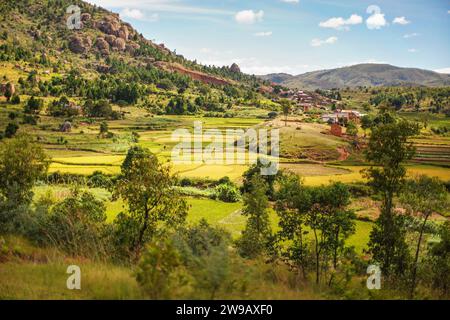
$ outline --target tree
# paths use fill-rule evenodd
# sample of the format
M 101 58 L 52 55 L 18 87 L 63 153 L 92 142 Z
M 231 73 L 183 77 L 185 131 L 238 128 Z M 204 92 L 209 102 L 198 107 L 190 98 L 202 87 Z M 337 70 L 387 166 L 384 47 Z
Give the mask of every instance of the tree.
M 27 102 L 24 108 L 24 112 L 27 113 L 39 113 L 39 112 L 43 106 L 43 100 L 32 96 Z
M 264 246 L 268 243 L 271 231 L 268 213 L 268 199 L 266 194 L 267 186 L 264 180 L 260 176 L 256 175 L 252 178 L 251 182 L 253 186 L 252 190 L 244 195 L 244 208 L 242 214 L 247 217 L 246 227 L 242 234 L 239 244 L 241 255 L 249 257 L 254 257 L 260 254 L 264 250 Z
M 285 126 L 287 126 L 287 118 L 291 111 L 291 101 L 287 99 L 282 99 L 281 98 L 280 103 L 282 107 L 282 111 L 284 115 L 285 119 Z
M 231 235 L 226 231 L 219 227 L 214 227 L 208 224 L 205 219 L 201 219 L 198 223 L 183 229 L 178 234 L 179 237 L 177 243 L 184 264 L 189 270 L 195 280 L 195 286 L 201 289 L 207 290 L 209 299 L 214 299 L 217 293 L 222 287 L 230 285 L 230 281 L 227 281 L 230 271 L 230 260 L 229 248 L 231 240 Z
M 402 218 L 397 216 L 394 211 L 393 198 L 400 190 L 404 183 L 406 172 L 404 162 L 412 158 L 415 152 L 413 143 L 408 139 L 419 132 L 417 124 L 402 120 L 398 120 L 392 115 L 385 111 L 378 115 L 374 120 L 374 124 L 365 154 L 367 161 L 373 165 L 364 172 L 375 192 L 381 194 L 382 201 L 381 212 L 370 235 L 369 247 L 375 261 L 380 262 L 382 270 L 387 277 L 393 271 L 403 274 L 408 257 L 407 246 L 405 242 L 405 231 L 403 225 Z
M 215 192 L 216 194 L 218 199 L 225 202 L 238 202 L 241 198 L 241 196 L 238 189 L 234 184 L 230 183 L 222 183 L 224 184 L 220 184 L 215 188 Z
M 281 175 L 280 171 L 275 175 L 261 175 L 261 169 L 265 167 L 258 157 L 257 163 L 251 166 L 248 170 L 244 172 L 243 177 L 243 183 L 241 189 L 241 193 L 246 193 L 250 192 L 253 188 L 251 181 L 254 176 L 257 175 L 262 177 L 266 183 L 267 188 L 266 191 L 270 201 L 275 199 L 275 194 L 274 185 L 277 178 Z
M 411 279 L 411 285 L 409 295 L 411 299 L 414 297 L 414 293 L 416 286 L 416 280 L 420 250 L 426 224 L 429 218 L 433 212 L 440 212 L 448 207 L 447 196 L 447 190 L 441 181 L 437 177 L 432 178 L 424 175 L 420 175 L 408 180 L 405 187 L 402 191 L 400 199 L 410 214 L 420 217 L 422 221 L 419 230 L 419 237 L 417 243 L 413 265 Z
M 351 211 L 346 210 L 346 207 L 349 203 L 350 194 L 346 186 L 341 183 L 334 183 L 328 186 L 323 186 L 310 189 L 310 206 L 306 212 L 305 224 L 312 230 L 314 236 L 316 277 L 316 283 L 319 284 L 320 280 L 320 272 L 322 265 L 325 269 L 327 266 L 326 258 L 329 252 L 333 254 L 333 264 L 336 269 L 337 261 L 338 251 L 344 247 L 345 239 L 354 232 L 354 224 L 353 220 L 355 217 Z
M 113 192 L 114 199 L 121 198 L 127 203 L 128 213 L 119 215 L 116 220 L 117 232 L 121 244 L 127 246 L 130 253 L 135 254 L 135 259 L 139 257 L 141 249 L 145 243 L 151 240 L 156 233 L 163 232 L 169 228 L 174 228 L 184 223 L 187 213 L 187 202 L 174 190 L 175 178 L 170 173 L 170 167 L 159 163 L 157 157 L 147 149 L 136 146 L 130 148 L 121 167 L 121 172 L 115 185 Z
M 108 127 L 108 123 L 104 121 L 100 123 L 100 135 L 102 135 L 107 134 L 109 129 Z
M 12 138 L 16 133 L 19 128 L 18 124 L 17 124 L 14 122 L 10 122 L 5 129 L 5 137 L 8 138 Z
M 15 209 L 21 206 L 27 208 L 31 202 L 33 194 L 32 189 L 37 180 L 46 174 L 48 167 L 48 159 L 43 150 L 40 146 L 32 142 L 31 137 L 24 135 L 20 135 L 14 138 L 2 141 L 0 144 L 0 208 L 0 230 L 4 229 L 8 227 L 15 226 L 17 218 Z
M 348 135 L 356 137 L 358 133 L 358 128 L 355 122 L 351 121 L 350 120 L 347 124 L 346 128 L 346 132 Z
M 310 195 L 302 184 L 302 180 L 296 175 L 292 173 L 286 173 L 280 177 L 280 185 L 276 197 L 277 199 L 275 208 L 279 218 L 279 224 L 280 230 L 277 235 L 280 243 L 282 242 L 287 244 L 286 247 L 281 247 L 281 255 L 289 261 L 294 263 L 294 267 L 301 270 L 304 278 L 306 278 L 307 270 L 309 266 L 308 259 L 310 252 L 306 237 L 309 232 L 306 227 L 305 222 L 306 217 L 305 213 L 310 205 L 311 200 Z
M 366 130 L 371 128 L 373 125 L 373 117 L 369 115 L 364 115 L 366 116 L 361 117 L 361 127 L 364 131 L 366 134 Z
M 181 269 L 182 268 L 180 255 L 170 239 L 163 238 L 151 242 L 147 247 L 138 266 L 138 269 L 136 273 L 136 279 L 139 284 L 150 297 L 152 299 L 167 299 L 174 296 L 174 291 L 178 291 L 184 283 L 184 278 Z
M 432 245 L 428 253 L 430 263 L 431 267 L 431 276 L 432 286 L 437 289 L 441 290 L 444 297 L 450 293 L 450 222 L 446 221 L 443 225 L 440 226 L 438 234 L 440 241 Z

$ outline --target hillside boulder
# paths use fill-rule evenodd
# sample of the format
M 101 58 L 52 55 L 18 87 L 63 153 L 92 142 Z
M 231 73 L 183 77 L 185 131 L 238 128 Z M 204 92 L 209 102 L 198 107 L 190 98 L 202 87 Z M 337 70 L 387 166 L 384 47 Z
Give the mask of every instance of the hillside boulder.
M 130 42 L 130 43 L 126 45 L 126 52 L 131 53 L 129 54 L 134 54 L 134 52 L 140 48 L 139 44 L 132 42 Z
M 108 16 L 104 18 L 104 20 L 98 23 L 97 26 L 101 31 L 109 35 L 116 35 L 120 29 L 121 26 L 119 21 L 113 16 Z
M 129 31 L 127 27 L 125 26 L 121 26 L 119 30 L 118 29 L 116 36 L 126 41 L 127 39 L 128 41 L 129 35 Z
M 239 67 L 236 63 L 233 63 L 230 68 L 231 71 L 235 73 L 240 73 L 241 71 Z
M 99 51 L 105 51 L 109 52 L 110 46 L 109 44 L 104 38 L 100 37 L 96 39 L 96 46 Z
M 113 48 L 118 50 L 120 51 L 124 51 L 126 47 L 126 43 L 124 39 L 120 38 L 116 38 L 115 42 L 114 40 Z
M 108 43 L 111 46 L 113 46 L 116 39 L 117 38 L 113 35 L 106 35 L 104 38 Z
M 83 37 L 82 37 L 78 35 L 72 37 L 69 41 L 69 48 L 72 52 L 80 54 L 85 53 L 89 50 L 92 45 L 92 41 L 89 36 Z
M 80 19 L 82 22 L 86 22 L 91 20 L 91 15 L 88 13 L 82 13 L 80 17 Z

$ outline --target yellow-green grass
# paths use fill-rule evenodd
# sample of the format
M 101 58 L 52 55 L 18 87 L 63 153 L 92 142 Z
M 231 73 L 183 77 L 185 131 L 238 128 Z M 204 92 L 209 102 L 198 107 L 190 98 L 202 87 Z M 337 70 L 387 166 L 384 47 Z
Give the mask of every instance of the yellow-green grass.
M 143 295 L 130 269 L 110 264 L 105 264 L 89 262 L 74 259 L 70 261 L 62 260 L 57 262 L 41 263 L 8 262 L 1 265 L 0 272 L 0 299 L 59 299 L 132 299 L 142 299 Z M 68 290 L 66 283 L 68 277 L 67 268 L 70 264 L 79 265 L 82 275 L 81 290 Z
M 351 173 L 351 171 L 347 169 L 319 164 L 307 163 L 280 163 L 280 169 L 287 170 L 294 173 L 304 177 L 323 176 L 339 175 L 343 175 Z
M 76 165 L 72 165 L 55 163 L 51 163 L 49 167 L 49 173 L 56 172 L 67 173 L 85 175 L 90 175 L 96 171 L 100 171 L 106 174 L 116 174 L 120 173 L 120 166 L 88 165 L 90 166 Z
M 335 168 L 340 168 L 350 170 L 350 172 L 346 174 L 333 175 L 315 176 L 306 176 L 304 179 L 306 185 L 310 185 L 314 186 L 338 181 L 345 183 L 357 182 L 366 181 L 361 172 L 361 170 L 368 168 L 367 166 L 338 166 Z M 408 176 L 414 176 L 412 175 L 422 174 L 434 177 L 437 177 L 443 181 L 447 181 L 450 180 L 450 169 L 442 167 L 435 166 L 419 165 L 407 165 L 407 172 Z

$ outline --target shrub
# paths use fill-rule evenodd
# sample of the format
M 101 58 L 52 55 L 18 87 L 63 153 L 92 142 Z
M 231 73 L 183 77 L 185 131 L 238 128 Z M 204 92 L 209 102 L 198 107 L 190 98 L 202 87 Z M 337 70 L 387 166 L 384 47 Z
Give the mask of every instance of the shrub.
M 7 138 L 12 138 L 16 133 L 19 128 L 19 127 L 16 123 L 12 122 L 13 123 L 8 123 L 8 124 L 5 130 L 4 135 Z
M 107 188 L 111 187 L 112 183 L 112 182 L 111 178 L 104 174 L 103 172 L 99 171 L 94 171 L 93 174 L 88 177 L 87 185 L 90 187 L 103 188 Z
M 96 199 L 94 195 L 88 192 L 81 192 L 74 190 L 71 195 L 53 207 L 49 215 L 44 217 L 40 224 L 42 228 L 42 233 L 46 236 L 41 239 L 44 243 L 54 245 L 59 248 L 70 254 L 91 257 L 98 257 L 105 256 L 107 249 L 106 235 L 108 234 L 106 222 L 106 208 L 102 201 Z
M 19 104 L 20 104 L 21 100 L 19 95 L 14 95 L 11 99 L 11 103 L 16 105 Z
M 186 283 L 186 278 L 184 275 L 179 253 L 173 245 L 172 241 L 167 239 L 158 239 L 149 243 L 138 266 L 136 274 L 136 279 L 139 284 L 151 299 L 164 299 L 175 298 L 177 293 Z
M 43 106 L 44 103 L 42 99 L 34 98 L 36 97 L 32 96 L 25 105 L 24 110 L 25 113 L 39 113 L 39 112 Z
M 236 186 L 235 186 L 231 184 L 221 184 L 216 187 L 216 194 L 218 199 L 225 202 L 238 202 L 241 198 L 240 192 L 239 191 Z

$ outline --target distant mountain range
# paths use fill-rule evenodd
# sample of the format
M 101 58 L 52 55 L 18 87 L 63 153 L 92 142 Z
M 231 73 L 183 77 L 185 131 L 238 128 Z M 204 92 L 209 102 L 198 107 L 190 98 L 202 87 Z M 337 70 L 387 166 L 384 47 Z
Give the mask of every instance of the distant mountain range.
M 387 64 L 359 64 L 351 66 L 333 69 L 310 72 L 295 76 L 284 73 L 271 74 L 260 76 L 260 78 L 291 88 L 298 88 L 310 90 L 319 88 L 324 89 L 365 86 L 371 87 L 376 86 L 450 86 L 450 75 L 437 73 L 432 71 L 414 68 L 403 68 L 394 66 Z

